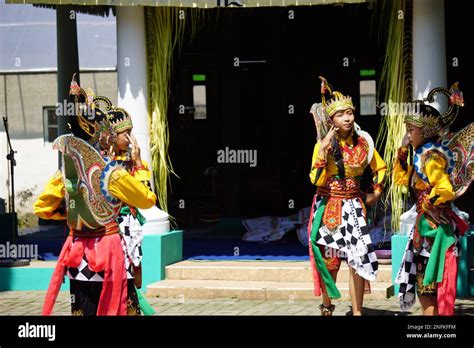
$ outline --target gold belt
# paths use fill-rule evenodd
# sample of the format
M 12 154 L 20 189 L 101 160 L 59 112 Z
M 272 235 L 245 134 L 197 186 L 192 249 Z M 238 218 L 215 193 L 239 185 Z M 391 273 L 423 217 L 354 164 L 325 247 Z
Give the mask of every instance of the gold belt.
M 336 198 L 348 198 L 346 199 L 354 198 L 362 196 L 362 193 L 360 189 L 360 182 L 355 178 L 348 178 L 340 179 L 332 177 L 328 178 L 324 187 L 317 187 L 317 194 L 323 196 L 328 197 L 328 196 Z
M 80 230 L 70 229 L 69 235 L 74 237 L 89 238 L 96 238 L 115 234 L 119 233 L 119 228 L 118 224 L 114 222 L 105 226 L 103 226 L 93 230 L 84 231 Z

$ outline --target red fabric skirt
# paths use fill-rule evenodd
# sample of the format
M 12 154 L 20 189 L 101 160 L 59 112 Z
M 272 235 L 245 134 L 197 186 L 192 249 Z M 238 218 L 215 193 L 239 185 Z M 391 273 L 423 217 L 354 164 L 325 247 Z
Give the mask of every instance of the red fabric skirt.
M 104 271 L 104 280 L 98 306 L 97 315 L 127 315 L 127 276 L 121 238 L 119 234 L 114 234 L 96 238 L 86 238 L 82 237 L 76 238 L 73 243 L 73 236 L 68 236 L 59 256 L 46 296 L 42 314 L 47 315 L 51 314 L 67 268 L 68 267 L 78 268 L 85 255 L 90 271 L 97 272 Z

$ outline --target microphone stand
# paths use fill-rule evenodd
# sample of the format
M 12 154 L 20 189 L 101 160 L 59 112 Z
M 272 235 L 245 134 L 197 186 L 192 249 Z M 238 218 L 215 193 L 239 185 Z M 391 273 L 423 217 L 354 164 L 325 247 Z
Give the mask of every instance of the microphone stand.
M 15 209 L 15 202 L 14 179 L 14 168 L 16 165 L 15 154 L 18 151 L 14 151 L 11 144 L 8 128 L 8 121 L 6 117 L 3 117 L 3 122 L 7 137 L 9 151 L 6 157 L 9 162 L 10 160 L 11 184 L 11 199 L 10 210 L 12 218 L 12 242 L 14 246 L 16 242 L 18 229 L 17 225 L 17 221 Z M 11 259 L 5 259 L 0 261 L 1 267 L 13 267 L 26 266 L 30 264 L 30 259 L 9 258 Z
M 10 165 L 11 181 L 10 179 L 11 187 L 11 199 L 10 212 L 12 215 L 13 222 L 12 223 L 12 238 L 13 243 L 16 243 L 17 229 L 17 225 L 15 207 L 15 202 L 14 179 L 14 168 L 16 165 L 15 154 L 18 151 L 14 151 L 11 144 L 9 132 L 8 127 L 8 119 L 5 117 L 3 117 L 3 121 L 5 130 L 7 136 L 7 140 L 9 149 L 9 152 L 6 157 L 9 162 L 10 160 Z

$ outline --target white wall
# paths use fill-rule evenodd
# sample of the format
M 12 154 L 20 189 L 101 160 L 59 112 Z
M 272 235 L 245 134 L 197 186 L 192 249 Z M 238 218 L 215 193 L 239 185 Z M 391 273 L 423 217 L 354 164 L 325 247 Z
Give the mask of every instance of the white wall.
M 22 215 L 28 213 L 32 213 L 32 204 L 37 197 L 42 191 L 47 180 L 57 170 L 58 160 L 57 152 L 51 149 L 52 144 L 43 142 L 43 138 L 37 138 L 35 139 L 13 139 L 12 142 L 13 149 L 18 152 L 15 157 L 17 164 L 14 169 L 15 173 L 15 204 L 18 215 Z M 10 188 L 8 181 L 8 174 L 9 164 L 6 159 L 7 151 L 7 144 L 5 132 L 3 130 L 0 134 L 1 143 L 0 152 L 1 165 L 0 176 L 0 197 L 4 198 L 8 202 L 8 196 Z
M 57 86 L 56 73 L 49 72 L 47 73 L 24 73 L 4 75 L 0 74 L 0 116 L 8 115 L 10 133 L 13 149 L 17 152 L 16 156 L 15 179 L 16 210 L 19 216 L 32 212 L 32 205 L 42 191 L 46 182 L 56 171 L 58 167 L 58 152 L 52 150 L 52 144 L 43 140 L 43 106 L 54 106 L 57 100 L 56 91 Z M 81 72 L 81 85 L 85 90 L 89 87 L 93 89 L 96 95 L 102 95 L 108 97 L 116 106 L 117 100 L 117 78 L 116 72 Z M 9 164 L 6 159 L 7 151 L 7 142 L 2 119 L 0 118 L 0 195 L 8 204 L 9 185 L 8 180 L 8 172 Z

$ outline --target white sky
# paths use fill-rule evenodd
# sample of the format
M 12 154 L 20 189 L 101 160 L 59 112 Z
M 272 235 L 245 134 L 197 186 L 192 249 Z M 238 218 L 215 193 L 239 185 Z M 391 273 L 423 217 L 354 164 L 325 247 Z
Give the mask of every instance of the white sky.
M 5 0 L 0 0 L 0 71 L 23 71 L 33 69 L 55 69 L 57 65 L 56 48 L 56 10 L 40 8 L 29 5 L 5 4 Z M 116 25 L 115 18 L 112 14 L 106 17 L 77 14 L 79 57 L 80 68 L 116 68 Z

